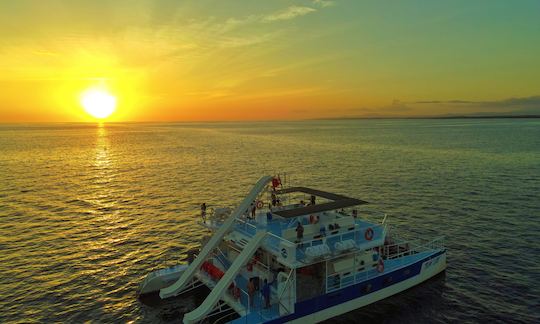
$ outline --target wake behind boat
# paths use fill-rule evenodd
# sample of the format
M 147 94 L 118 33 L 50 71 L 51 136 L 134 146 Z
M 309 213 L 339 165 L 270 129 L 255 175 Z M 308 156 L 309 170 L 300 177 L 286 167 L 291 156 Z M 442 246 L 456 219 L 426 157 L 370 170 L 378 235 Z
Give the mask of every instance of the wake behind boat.
M 446 266 L 446 251 L 442 237 L 431 241 L 407 240 L 390 231 L 386 214 L 378 214 L 363 207 L 368 202 L 311 188 L 287 186 L 288 178 L 265 176 L 259 180 L 238 207 L 234 210 L 220 209 L 209 213 L 203 208 L 203 224 L 213 231 L 212 235 L 189 265 L 180 265 L 150 273 L 140 285 L 139 294 L 156 293 L 163 299 L 178 296 L 202 286 L 209 287 L 210 293 L 198 307 L 184 316 L 183 323 L 195 323 L 209 318 L 226 319 L 232 323 L 247 323 L 317 322 L 343 314 L 411 288 L 445 270 Z M 373 215 L 380 215 L 379 221 L 373 220 Z

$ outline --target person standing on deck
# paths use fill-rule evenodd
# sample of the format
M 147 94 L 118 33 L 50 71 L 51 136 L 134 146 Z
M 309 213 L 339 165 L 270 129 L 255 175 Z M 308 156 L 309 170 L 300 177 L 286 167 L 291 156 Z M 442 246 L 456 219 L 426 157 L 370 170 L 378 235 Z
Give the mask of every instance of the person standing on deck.
M 255 286 L 253 280 L 253 278 L 249 278 L 249 280 L 247 284 L 247 290 L 249 297 L 250 301 L 250 305 L 252 308 L 254 304 L 254 300 Z
M 206 210 L 207 208 L 206 203 L 203 202 L 201 205 L 201 215 L 204 221 L 206 218 Z
M 261 288 L 261 293 L 265 301 L 265 305 L 264 308 L 266 309 L 270 308 L 270 295 L 271 289 L 270 287 L 272 283 L 268 283 L 268 279 L 264 279 L 264 283 L 262 289 Z
M 256 213 L 256 209 L 257 207 L 255 203 L 252 203 L 251 208 L 251 218 L 254 219 L 255 219 Z
M 254 205 L 253 201 L 247 209 L 246 209 L 244 214 L 246 218 L 246 219 L 250 219 L 251 217 L 250 218 L 251 214 L 251 211 Z
M 296 229 L 297 235 L 297 243 L 301 243 L 303 239 L 304 228 L 300 222 L 298 222 L 297 225 Z M 301 248 L 301 245 L 300 246 Z

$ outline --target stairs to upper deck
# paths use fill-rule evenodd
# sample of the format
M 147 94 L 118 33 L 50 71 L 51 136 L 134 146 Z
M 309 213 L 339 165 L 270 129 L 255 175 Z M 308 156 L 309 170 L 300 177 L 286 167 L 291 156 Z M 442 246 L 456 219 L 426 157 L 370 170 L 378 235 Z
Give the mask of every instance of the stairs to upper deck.
M 228 288 L 240 270 L 251 258 L 257 249 L 262 244 L 267 232 L 261 231 L 251 238 L 237 257 L 223 276 L 217 283 L 205 300 L 201 305 L 191 312 L 184 315 L 184 323 L 193 323 L 201 320 L 212 311 L 226 292 Z
M 210 256 L 212 252 L 219 244 L 222 240 L 225 234 L 230 231 L 230 230 L 234 224 L 235 219 L 244 213 L 248 209 L 250 205 L 272 180 L 272 176 L 264 176 L 258 181 L 246 197 L 237 208 L 233 211 L 229 217 L 217 231 L 213 235 L 206 245 L 203 248 L 197 257 L 182 274 L 180 278 L 172 285 L 160 290 L 160 297 L 163 299 L 179 295 L 191 281 L 196 272 L 202 265 L 205 260 Z

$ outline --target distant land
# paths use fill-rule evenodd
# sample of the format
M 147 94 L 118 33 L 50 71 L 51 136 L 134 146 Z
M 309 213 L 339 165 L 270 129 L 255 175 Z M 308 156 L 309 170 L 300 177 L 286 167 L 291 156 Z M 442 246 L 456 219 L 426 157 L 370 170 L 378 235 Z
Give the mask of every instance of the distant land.
M 358 116 L 329 118 L 325 118 L 315 119 L 316 120 L 344 120 L 367 119 L 531 119 L 540 118 L 540 115 L 436 115 L 434 116 Z

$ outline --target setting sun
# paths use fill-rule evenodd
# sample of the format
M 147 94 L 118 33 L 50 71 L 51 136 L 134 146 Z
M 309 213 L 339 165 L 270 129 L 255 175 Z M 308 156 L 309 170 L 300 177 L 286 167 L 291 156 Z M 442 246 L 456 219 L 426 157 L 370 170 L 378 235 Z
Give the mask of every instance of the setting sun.
M 109 116 L 115 111 L 116 105 L 116 97 L 112 95 L 105 90 L 99 89 L 90 89 L 81 94 L 81 104 L 84 108 L 87 113 L 96 118 L 101 119 L 107 118 Z

